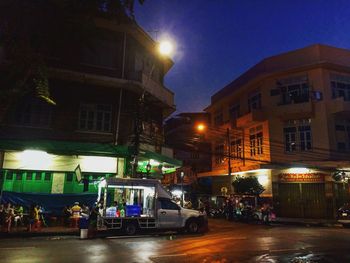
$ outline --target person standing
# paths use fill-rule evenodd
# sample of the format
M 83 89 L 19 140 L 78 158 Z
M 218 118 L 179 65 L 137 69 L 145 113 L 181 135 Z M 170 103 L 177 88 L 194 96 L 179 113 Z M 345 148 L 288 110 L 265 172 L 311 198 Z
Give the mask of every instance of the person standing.
M 75 202 L 71 209 L 72 216 L 71 219 L 71 227 L 76 227 L 74 228 L 78 227 L 78 222 L 81 216 L 82 209 L 79 205 L 79 202 Z
M 11 228 L 12 221 L 14 217 L 14 213 L 13 209 L 11 205 L 11 203 L 8 203 L 5 209 L 5 219 L 4 228 L 5 232 L 10 232 Z
M 18 220 L 23 226 L 23 208 L 22 206 L 18 204 L 15 208 L 14 211 L 15 216 L 14 217 L 15 227 L 19 226 L 18 225 Z
M 271 208 L 269 204 L 268 203 L 264 203 L 261 209 L 262 217 L 262 219 L 265 224 L 269 224 L 270 222 L 270 218 Z

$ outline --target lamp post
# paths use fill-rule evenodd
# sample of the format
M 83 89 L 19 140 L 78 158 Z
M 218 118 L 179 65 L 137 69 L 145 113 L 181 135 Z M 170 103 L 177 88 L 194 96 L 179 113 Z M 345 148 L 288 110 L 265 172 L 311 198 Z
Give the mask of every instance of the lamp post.
M 230 134 L 230 130 L 231 129 L 227 128 L 226 137 L 227 135 L 227 141 L 228 157 L 228 175 L 230 178 L 231 174 L 231 149 Z
M 181 181 L 181 206 L 183 207 L 184 202 L 184 198 L 183 185 L 184 172 L 182 172 L 180 173 Z
M 134 132 L 135 136 L 134 141 L 134 150 L 133 155 L 134 157 L 132 163 L 132 177 L 136 178 L 138 163 L 138 159 L 140 144 L 140 136 L 142 132 L 142 122 L 143 116 L 145 109 L 145 99 L 146 87 L 148 82 L 151 78 L 154 70 L 155 64 L 154 62 L 153 62 L 150 70 L 144 83 L 142 83 L 143 90 L 138 102 L 136 111 L 136 115 L 134 121 Z M 173 46 L 171 42 L 167 41 L 162 41 L 158 43 L 157 47 L 157 51 L 160 55 L 165 56 L 169 56 L 173 51 Z
M 151 170 L 151 165 L 149 161 L 148 164 L 146 166 L 146 176 L 147 174 L 146 178 L 148 179 L 149 178 L 149 174 Z

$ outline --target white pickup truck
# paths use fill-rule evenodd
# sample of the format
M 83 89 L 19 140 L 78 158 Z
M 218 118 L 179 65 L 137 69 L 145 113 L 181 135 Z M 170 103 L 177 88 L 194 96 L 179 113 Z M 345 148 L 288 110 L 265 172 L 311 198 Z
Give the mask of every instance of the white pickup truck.
M 101 214 L 98 219 L 98 230 L 118 230 L 123 232 L 128 235 L 134 235 L 136 232 L 144 230 L 171 230 L 186 231 L 190 233 L 196 233 L 207 229 L 207 218 L 206 214 L 196 210 L 182 208 L 173 201 L 170 194 L 164 189 L 158 180 L 150 179 L 134 179 L 108 178 L 110 179 L 100 181 L 98 195 L 98 202 L 102 205 Z M 110 205 L 109 209 L 107 206 L 108 202 Z

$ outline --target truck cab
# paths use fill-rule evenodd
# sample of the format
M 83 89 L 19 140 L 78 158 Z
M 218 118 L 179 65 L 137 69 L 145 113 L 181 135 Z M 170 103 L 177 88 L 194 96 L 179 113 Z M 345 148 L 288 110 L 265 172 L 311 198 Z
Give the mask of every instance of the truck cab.
M 137 231 L 148 230 L 175 230 L 186 231 L 190 233 L 196 233 L 207 228 L 207 219 L 206 214 L 196 210 L 182 208 L 172 200 L 171 196 L 162 186 L 158 180 L 150 179 L 141 179 L 109 178 L 108 180 L 104 180 L 99 184 L 98 201 L 101 211 L 98 221 L 98 229 L 103 230 L 119 230 L 129 235 L 134 235 Z M 112 203 L 119 204 L 112 207 L 107 207 Z

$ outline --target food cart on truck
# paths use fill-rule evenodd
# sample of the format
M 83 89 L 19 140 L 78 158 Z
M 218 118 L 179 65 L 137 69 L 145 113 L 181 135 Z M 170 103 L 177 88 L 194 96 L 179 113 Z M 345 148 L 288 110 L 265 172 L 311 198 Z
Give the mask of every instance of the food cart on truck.
M 100 206 L 100 213 L 97 226 L 99 230 L 118 230 L 127 234 L 132 235 L 141 230 L 185 230 L 191 233 L 195 233 L 207 228 L 207 219 L 206 214 L 199 211 L 182 208 L 173 201 L 171 195 L 166 191 L 158 180 L 152 179 L 142 179 L 134 178 L 130 179 L 124 178 L 109 178 L 107 179 L 102 179 L 99 184 L 97 201 Z

